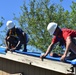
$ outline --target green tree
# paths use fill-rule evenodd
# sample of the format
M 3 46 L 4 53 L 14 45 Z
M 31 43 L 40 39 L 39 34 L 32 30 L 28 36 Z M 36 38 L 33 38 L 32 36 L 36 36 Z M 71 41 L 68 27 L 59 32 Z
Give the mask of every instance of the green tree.
M 18 21 L 19 25 L 21 26 L 24 31 L 28 33 L 30 38 L 29 45 L 33 46 L 43 51 L 47 51 L 46 50 L 51 41 L 51 37 L 47 31 L 47 27 L 48 23 L 53 21 L 58 23 L 60 26 L 61 27 L 69 27 L 70 23 L 71 25 L 70 20 L 71 20 L 70 17 L 70 13 L 67 9 L 66 12 L 63 7 L 60 5 L 52 3 L 52 1 L 50 0 L 30 0 L 29 5 L 28 7 L 25 1 L 22 7 L 21 6 L 22 13 L 21 13 L 19 18 L 18 19 L 14 13 L 14 19 Z M 61 2 L 64 0 L 60 0 Z M 59 49 L 59 47 L 56 48 Z
M 4 32 L 6 31 L 1 29 L 2 28 L 4 24 L 4 20 L 6 20 L 2 17 L 1 16 L 0 21 L 0 46 L 4 44 L 4 37 L 3 33 L 6 33 Z
M 3 24 L 4 18 L 2 16 L 0 22 L 0 27 L 2 27 L 4 23 Z
M 72 2 L 72 5 L 70 6 L 72 11 L 70 13 L 70 17 L 69 24 L 69 28 L 75 29 L 76 31 L 76 2 Z

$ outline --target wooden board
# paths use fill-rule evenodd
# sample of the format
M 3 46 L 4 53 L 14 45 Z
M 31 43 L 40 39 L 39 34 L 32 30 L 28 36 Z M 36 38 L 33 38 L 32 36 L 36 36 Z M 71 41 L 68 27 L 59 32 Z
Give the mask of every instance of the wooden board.
M 72 69 L 70 68 L 74 67 L 70 64 L 57 61 L 44 59 L 43 62 L 40 58 L 36 57 L 30 56 L 17 53 L 13 52 L 14 53 L 8 52 L 6 55 L 2 54 L 0 54 L 0 57 L 3 58 L 10 60 L 11 60 L 22 63 L 34 66 L 39 67 L 45 69 L 54 71 L 66 74 L 72 74 Z

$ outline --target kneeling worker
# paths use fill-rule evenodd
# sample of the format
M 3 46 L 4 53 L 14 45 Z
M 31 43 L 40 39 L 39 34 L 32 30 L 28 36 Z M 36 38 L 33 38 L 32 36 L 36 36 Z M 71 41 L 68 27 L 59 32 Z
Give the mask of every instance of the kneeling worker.
M 61 60 L 64 60 L 67 56 L 68 51 L 69 52 L 70 49 L 72 53 L 73 52 L 72 56 L 69 58 L 76 58 L 76 39 L 75 42 L 73 38 L 75 38 L 76 36 L 76 31 L 71 29 L 66 28 L 60 29 L 62 28 L 59 28 L 58 24 L 54 22 L 52 22 L 48 24 L 47 29 L 50 34 L 51 35 L 55 36 L 52 38 L 52 42 L 51 43 L 48 47 L 46 52 L 44 52 L 46 53 L 40 56 L 42 58 L 47 56 L 47 54 L 49 54 L 52 50 L 55 44 L 56 43 L 62 41 L 65 46 L 65 50 L 62 56 L 61 55 Z M 73 57 L 73 55 L 74 55 L 74 56 Z
M 26 47 L 28 42 L 28 38 L 26 33 L 21 29 L 20 28 L 16 28 L 14 23 L 12 22 L 14 21 L 9 21 L 11 20 L 7 21 L 6 25 L 8 29 L 6 36 L 5 43 L 6 41 L 6 47 L 7 45 L 7 40 L 8 36 L 11 36 L 12 35 L 18 38 L 19 38 L 20 42 L 20 44 L 24 45 L 24 50 L 22 51 L 27 52 L 27 48 Z

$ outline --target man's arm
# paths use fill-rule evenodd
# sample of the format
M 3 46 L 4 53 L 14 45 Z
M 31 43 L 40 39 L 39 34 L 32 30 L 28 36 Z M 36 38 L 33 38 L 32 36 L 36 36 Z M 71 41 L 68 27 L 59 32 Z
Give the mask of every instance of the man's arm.
M 7 38 L 8 40 L 9 33 L 9 29 L 6 34 L 5 40 L 4 40 L 6 47 L 8 47 Z
M 66 49 L 64 53 L 61 58 L 61 60 L 64 60 L 67 55 L 68 51 L 69 50 L 70 50 L 72 42 L 71 37 L 69 35 L 66 40 Z
M 10 51 L 14 51 L 14 50 L 18 49 L 18 48 L 20 45 L 20 41 L 18 41 L 17 45 L 13 48 L 10 49 Z
M 41 60 L 44 56 L 45 57 L 51 52 L 54 45 L 52 42 L 48 47 L 46 53 L 40 56 Z

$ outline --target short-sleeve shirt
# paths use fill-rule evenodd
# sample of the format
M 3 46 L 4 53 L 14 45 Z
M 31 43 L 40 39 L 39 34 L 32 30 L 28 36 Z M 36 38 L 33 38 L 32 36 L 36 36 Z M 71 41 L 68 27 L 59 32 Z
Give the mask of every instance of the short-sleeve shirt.
M 65 43 L 68 36 L 69 36 L 73 37 L 71 38 L 76 37 L 76 31 L 74 30 L 69 29 L 65 28 L 61 29 L 62 31 L 62 36 L 56 37 L 58 36 L 54 36 L 52 39 L 52 43 L 54 44 L 58 42 L 62 39 L 63 39 Z

